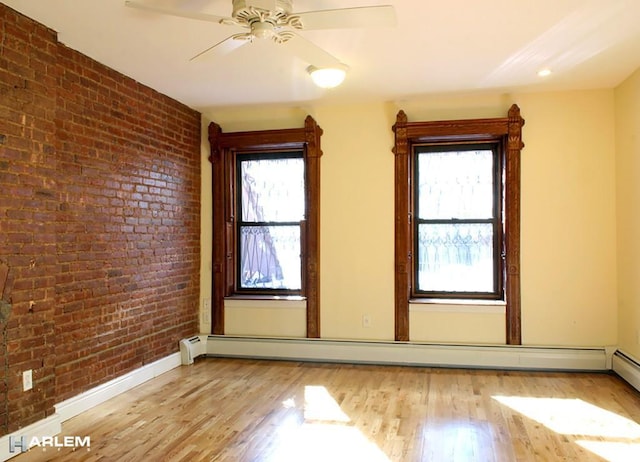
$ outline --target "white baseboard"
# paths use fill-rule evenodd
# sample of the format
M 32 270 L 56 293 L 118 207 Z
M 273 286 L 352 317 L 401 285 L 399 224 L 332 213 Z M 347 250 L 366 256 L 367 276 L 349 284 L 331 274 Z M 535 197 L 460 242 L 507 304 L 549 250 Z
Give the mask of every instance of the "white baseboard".
M 517 346 L 505 346 L 453 345 L 365 341 L 349 341 L 314 339 L 294 339 L 252 338 L 209 335 L 206 339 L 206 354 L 213 356 L 244 357 L 270 359 L 337 362 L 469 368 L 485 368 L 539 370 L 572 370 L 601 371 L 608 370 L 608 349 L 603 347 L 585 348 L 568 348 L 562 347 L 552 348 Z
M 55 405 L 56 412 L 60 417 L 63 422 L 101 403 L 176 367 L 181 366 L 181 358 L 179 353 L 175 353 L 171 355 L 137 369 L 94 388 Z
M 640 391 L 640 362 L 631 356 L 619 350 L 613 355 L 612 364 L 612 370 L 616 373 L 637 390 Z
M 31 440 L 34 437 L 42 438 L 43 437 L 52 437 L 61 432 L 61 421 L 59 416 L 55 414 L 25 427 L 16 432 L 0 437 L 0 461 L 5 461 L 20 454 L 19 449 L 17 449 L 15 453 L 10 451 L 10 442 L 11 438 L 17 438 L 26 437 L 27 442 Z
M 611 360 L 612 351 L 608 348 L 552 348 L 513 346 L 448 345 L 375 341 L 343 341 L 339 340 L 254 338 L 208 335 L 200 335 L 200 339 L 207 347 L 197 352 L 211 356 L 354 363 L 448 367 L 538 370 L 573 370 L 600 371 L 609 370 L 611 366 L 623 378 L 640 390 L 640 364 L 617 352 Z M 54 436 L 59 433 L 63 422 L 145 382 L 181 365 L 180 352 L 168 356 L 55 405 L 55 414 L 9 435 L 0 437 L 0 461 L 5 461 L 19 454 L 9 452 L 9 437 Z
M 61 427 L 63 422 L 110 399 L 166 372 L 181 365 L 180 353 L 175 353 L 135 370 L 55 405 L 55 413 L 51 416 L 10 434 L 0 438 L 0 461 L 5 461 L 20 454 L 9 452 L 10 446 L 10 438 L 26 436 L 28 441 L 35 436 L 39 438 L 58 435 L 61 431 Z

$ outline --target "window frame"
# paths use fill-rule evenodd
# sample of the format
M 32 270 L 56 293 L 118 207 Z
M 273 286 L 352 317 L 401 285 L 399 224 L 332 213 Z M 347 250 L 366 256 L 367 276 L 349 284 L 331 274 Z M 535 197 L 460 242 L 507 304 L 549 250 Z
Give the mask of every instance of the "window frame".
M 212 324 L 211 333 L 224 336 L 224 298 L 256 298 L 270 300 L 282 298 L 283 294 L 249 294 L 237 293 L 235 285 L 238 252 L 235 246 L 234 232 L 236 224 L 235 192 L 236 156 L 242 153 L 301 151 L 305 164 L 305 219 L 300 229 L 304 243 L 301 248 L 302 258 L 302 290 L 300 294 L 306 301 L 306 333 L 308 338 L 320 338 L 320 159 L 322 155 L 320 143 L 323 131 L 311 116 L 307 116 L 302 128 L 250 131 L 224 133 L 219 125 L 214 122 L 210 123 L 208 131 L 211 153 L 209 159 L 212 164 L 212 297 L 211 306 Z
M 409 305 L 413 298 L 413 269 L 412 195 L 413 167 L 411 159 L 414 145 L 434 143 L 459 143 L 463 142 L 478 143 L 500 140 L 503 144 L 504 198 L 504 301 L 506 309 L 506 344 L 521 345 L 520 245 L 520 157 L 524 145 L 522 141 L 522 128 L 525 122 L 517 105 L 513 103 L 508 112 L 507 117 L 499 118 L 454 120 L 423 122 L 409 122 L 406 113 L 400 109 L 392 128 L 395 138 L 393 150 L 395 157 L 394 167 L 395 239 L 394 259 L 395 339 L 399 341 L 409 341 Z
M 411 299 L 438 299 L 449 300 L 453 299 L 484 300 L 504 300 L 503 274 L 504 270 L 503 213 L 503 160 L 504 154 L 502 141 L 497 138 L 493 140 L 488 140 L 481 142 L 441 142 L 418 144 L 412 145 L 410 170 L 413 174 L 411 186 L 411 208 L 412 224 L 411 235 L 413 262 L 411 269 L 412 276 Z M 493 290 L 489 292 L 437 291 L 420 290 L 418 286 L 419 270 L 419 245 L 418 236 L 420 224 L 438 223 L 447 224 L 482 223 L 491 224 L 493 229 Z M 418 183 L 419 173 L 419 155 L 428 152 L 461 152 L 481 149 L 492 151 L 493 162 L 492 171 L 493 188 L 492 201 L 492 217 L 488 219 L 423 219 L 419 217 L 419 187 Z
M 235 250 L 234 279 L 230 296 L 257 295 L 268 296 L 304 296 L 305 290 L 305 281 L 303 277 L 303 270 L 305 257 L 304 240 L 304 217 L 299 221 L 295 222 L 299 227 L 300 231 L 300 266 L 301 288 L 297 289 L 250 288 L 241 286 L 241 245 L 241 228 L 249 223 L 256 224 L 261 222 L 245 222 L 242 218 L 242 192 L 240 187 L 242 183 L 240 164 L 245 160 L 255 160 L 295 158 L 304 160 L 304 150 L 287 150 L 277 149 L 275 150 L 245 151 L 238 151 L 234 153 L 235 165 L 234 181 L 236 186 L 234 189 L 235 193 L 233 198 L 235 211 L 234 231 L 231 237 L 234 242 L 230 244 Z M 262 222 L 262 226 L 284 226 L 284 222 Z M 307 214 L 305 202 L 305 217 Z M 294 222 L 287 222 L 293 226 Z

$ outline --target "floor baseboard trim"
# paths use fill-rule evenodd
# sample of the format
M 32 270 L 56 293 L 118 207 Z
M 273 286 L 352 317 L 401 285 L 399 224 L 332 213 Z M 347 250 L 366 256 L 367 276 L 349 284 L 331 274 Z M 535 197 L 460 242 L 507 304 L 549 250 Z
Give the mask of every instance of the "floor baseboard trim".
M 606 371 L 612 367 L 615 372 L 640 391 L 640 363 L 617 349 L 611 358 L 610 349 L 603 347 L 585 348 L 472 345 L 452 345 L 403 342 L 332 340 L 316 339 L 289 339 L 202 335 L 200 339 L 207 345 L 200 353 L 210 356 L 325 362 L 401 365 L 436 367 L 485 368 L 504 369 L 545 370 Z M 0 437 L 0 461 L 5 461 L 19 454 L 9 452 L 11 437 L 54 436 L 61 432 L 63 422 L 143 383 L 181 365 L 181 353 L 175 353 L 55 405 L 55 414 L 11 434 Z
M 614 353 L 612 360 L 612 369 L 617 374 L 634 388 L 640 392 L 640 362 L 631 356 L 619 350 Z
M 21 454 L 20 449 L 14 447 L 14 452 L 10 452 L 12 447 L 11 442 L 12 439 L 25 437 L 27 443 L 34 437 L 42 438 L 43 437 L 52 437 L 61 432 L 61 423 L 60 416 L 55 414 L 25 427 L 11 434 L 0 437 L 0 461 L 5 461 Z
M 103 402 L 147 381 L 156 377 L 161 374 L 181 365 L 181 360 L 180 353 L 175 353 L 166 357 L 141 367 L 128 373 L 55 405 L 56 412 L 60 417 L 63 422 Z
M 585 348 L 509 346 L 495 345 L 453 345 L 374 341 L 349 341 L 314 339 L 286 339 L 243 337 L 208 335 L 206 339 L 206 352 L 207 356 L 230 357 L 238 357 L 306 361 L 337 362 L 444 367 L 544 370 L 608 371 L 608 350 L 604 347 Z
M 53 437 L 61 432 L 63 422 L 110 399 L 166 372 L 181 365 L 181 358 L 180 353 L 175 353 L 144 366 L 55 405 L 55 413 L 51 416 L 10 434 L 0 437 L 0 461 L 5 461 L 20 454 L 20 452 L 10 452 L 10 441 L 14 438 L 19 438 L 26 436 L 28 442 L 34 437 L 42 438 L 47 437 Z

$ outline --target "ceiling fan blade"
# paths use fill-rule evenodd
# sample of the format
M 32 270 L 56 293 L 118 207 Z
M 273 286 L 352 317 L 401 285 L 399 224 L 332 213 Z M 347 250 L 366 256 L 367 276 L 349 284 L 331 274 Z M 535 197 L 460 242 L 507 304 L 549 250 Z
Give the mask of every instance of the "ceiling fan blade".
M 206 54 L 210 54 L 214 56 L 222 56 L 232 52 L 233 51 L 250 42 L 249 38 L 246 38 L 247 34 L 236 34 L 223 40 L 204 50 L 191 58 L 190 62 Z
M 389 5 L 349 8 L 343 9 L 325 10 L 297 13 L 296 16 L 299 16 L 303 25 L 303 30 L 354 28 L 383 27 L 392 27 L 396 26 L 396 16 L 394 7 Z
M 125 1 L 125 6 L 129 7 L 161 14 L 187 18 L 211 22 L 221 23 L 222 22 L 227 23 L 231 20 L 235 25 L 236 21 L 232 18 L 190 11 L 158 7 L 134 1 L 129 1 Z
M 290 32 L 291 38 L 280 45 L 283 49 L 309 63 L 317 67 L 333 67 L 340 66 L 341 64 L 340 60 L 315 44 L 296 34 Z

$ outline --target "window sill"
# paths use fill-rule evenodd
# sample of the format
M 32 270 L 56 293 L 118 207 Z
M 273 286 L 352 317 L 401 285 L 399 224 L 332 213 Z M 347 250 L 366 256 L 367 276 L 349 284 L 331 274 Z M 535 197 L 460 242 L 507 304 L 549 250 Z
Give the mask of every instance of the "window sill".
M 479 299 L 464 299 L 442 298 L 411 298 L 409 301 L 410 304 L 429 304 L 452 305 L 477 305 L 502 306 L 506 306 L 506 302 L 503 300 Z
M 443 299 L 422 298 L 418 299 L 409 299 L 410 311 L 419 312 L 436 312 L 459 313 L 478 313 L 501 314 L 506 314 L 506 302 L 502 300 L 466 299 Z
M 302 296 L 288 295 L 259 295 L 241 294 L 239 295 L 235 295 L 229 296 L 224 298 L 225 301 L 232 300 L 261 300 L 292 301 L 305 301 L 306 297 Z

